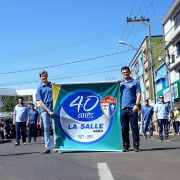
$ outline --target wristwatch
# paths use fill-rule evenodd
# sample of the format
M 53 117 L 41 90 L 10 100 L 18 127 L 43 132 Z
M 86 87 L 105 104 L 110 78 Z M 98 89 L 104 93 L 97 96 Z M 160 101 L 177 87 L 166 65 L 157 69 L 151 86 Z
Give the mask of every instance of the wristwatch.
M 140 104 L 134 104 L 139 108 L 140 106 Z

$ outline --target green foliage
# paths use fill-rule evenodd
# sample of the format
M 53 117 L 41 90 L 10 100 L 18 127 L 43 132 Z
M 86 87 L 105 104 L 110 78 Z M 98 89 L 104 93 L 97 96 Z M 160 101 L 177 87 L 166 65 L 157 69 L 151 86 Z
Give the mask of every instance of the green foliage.
M 13 112 L 14 110 L 15 105 L 19 104 L 18 103 L 17 96 L 10 96 L 6 97 L 3 103 L 3 107 L 0 108 L 1 112 Z

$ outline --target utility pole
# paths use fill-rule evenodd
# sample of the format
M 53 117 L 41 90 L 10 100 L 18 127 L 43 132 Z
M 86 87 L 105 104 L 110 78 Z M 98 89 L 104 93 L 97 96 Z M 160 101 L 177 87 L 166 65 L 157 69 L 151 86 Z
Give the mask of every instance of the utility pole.
M 152 85 L 153 93 L 152 93 L 153 95 L 154 103 L 156 103 L 156 94 L 155 83 L 154 62 L 153 56 L 152 45 L 151 33 L 150 26 L 150 19 L 148 18 L 141 17 L 141 19 L 136 19 L 136 17 L 133 19 L 129 17 L 128 16 L 126 22 L 143 22 L 147 27 L 148 25 L 148 33 L 149 45 L 150 61 L 150 65 L 152 77 Z M 147 23 L 147 24 L 145 23 L 146 21 Z
M 169 50 L 167 53 L 167 57 L 168 61 L 166 61 L 166 59 L 161 56 L 157 59 L 160 61 L 163 60 L 164 64 L 166 65 L 168 78 L 168 83 L 170 94 L 170 102 L 171 110 L 173 110 L 173 100 L 172 95 L 171 80 L 170 73 L 171 69 L 170 68 L 170 64 L 174 62 L 172 61 L 171 63 L 170 60 Z

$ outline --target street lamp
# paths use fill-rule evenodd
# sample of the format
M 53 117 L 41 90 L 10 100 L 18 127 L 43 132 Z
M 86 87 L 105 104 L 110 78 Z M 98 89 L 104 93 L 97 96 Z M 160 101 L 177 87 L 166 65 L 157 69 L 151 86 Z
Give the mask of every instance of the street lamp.
M 132 47 L 137 53 L 140 48 L 136 48 L 133 46 L 124 42 L 125 41 L 119 40 L 118 43 Z M 144 89 L 146 89 L 145 85 L 144 81 L 145 83 L 144 74 L 143 77 Z M 144 94 L 144 99 L 146 99 L 146 91 Z M 143 66 L 143 73 L 144 71 L 144 64 Z M 141 55 L 144 56 L 146 58 L 143 54 Z M 143 62 L 142 61 L 142 63 L 143 63 Z
M 138 51 L 139 48 L 135 48 L 135 47 L 129 44 L 128 44 L 121 40 L 119 40 L 118 43 L 132 47 L 134 50 Z
M 152 50 L 151 49 L 153 48 L 150 48 L 150 59 L 151 69 L 152 77 L 152 81 L 153 95 L 154 102 L 156 103 L 156 96 L 155 83 L 154 70 L 153 57 Z M 121 41 L 117 41 L 121 44 L 123 44 L 131 47 L 135 50 L 137 51 L 141 48 L 136 48 L 133 46 L 129 44 L 125 43 L 126 42 L 119 40 Z M 149 40 L 150 45 L 149 46 L 151 47 L 152 45 L 151 46 L 151 41 Z M 143 53 L 142 55 L 144 56 Z
M 172 98 L 172 93 L 171 90 L 172 92 L 171 84 L 170 71 L 170 63 L 171 65 L 170 60 L 168 56 L 168 63 L 166 63 L 165 59 L 161 56 L 159 56 L 158 60 L 161 61 L 162 60 L 166 66 L 167 67 L 168 77 L 168 83 L 170 90 L 170 101 L 171 111 L 173 107 Z

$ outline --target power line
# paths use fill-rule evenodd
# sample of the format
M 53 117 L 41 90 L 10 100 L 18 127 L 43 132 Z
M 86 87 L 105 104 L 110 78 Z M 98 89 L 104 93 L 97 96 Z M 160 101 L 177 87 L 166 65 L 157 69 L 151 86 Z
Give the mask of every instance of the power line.
M 95 57 L 82 60 L 79 60 L 71 62 L 63 63 L 54 65 L 41 67 L 29 69 L 21 70 L 14 71 L 4 72 L 0 72 L 0 74 L 5 75 L 3 74 L 8 74 L 19 73 L 24 72 L 37 70 L 51 68 L 55 67 L 68 65 L 78 63 L 84 62 L 88 61 L 102 58 L 112 56 L 118 54 L 122 54 L 120 53 L 128 52 L 126 51 L 122 52 L 124 51 L 120 52 L 115 52 L 117 53 L 108 54 L 100 56 Z
M 141 24 L 140 24 L 133 39 L 131 42 L 131 44 L 132 44 L 136 37 L 141 26 Z M 141 5 L 138 12 L 137 11 L 137 15 L 138 15 L 144 2 L 144 0 L 142 0 Z M 129 35 L 127 36 L 126 43 L 128 39 L 129 38 L 132 31 L 130 31 Z M 148 9 L 146 13 L 146 15 L 149 10 L 154 0 L 151 2 L 151 4 Z M 127 54 L 128 53 L 126 53 L 123 58 L 121 62 L 121 64 L 124 60 Z M 118 63 L 119 59 L 120 59 L 121 55 L 120 56 L 116 62 Z M 123 51 L 124 49 L 125 45 L 124 47 L 123 45 Z M 132 9 L 131 12 L 132 14 Z M 134 29 L 133 27 L 132 29 Z M 135 3 L 135 2 L 134 1 L 134 3 Z M 134 8 L 134 5 L 133 6 Z M 130 15 L 131 17 L 131 14 Z M 115 73 L 115 72 L 114 71 L 114 73 Z
M 87 72 L 88 70 L 89 72 L 98 71 L 104 69 L 109 69 L 109 66 L 105 66 L 107 67 L 95 68 L 82 71 L 75 72 L 63 74 L 59 75 L 51 76 L 51 78 L 56 78 L 57 76 L 60 77 L 66 77 L 67 75 L 71 75 L 69 76 L 76 74 L 77 76 L 77 74 L 81 75 Z M 25 81 L 31 82 L 29 81 L 33 81 L 36 79 L 32 78 L 34 79 L 30 79 L 13 82 L 15 81 L 12 82 L 17 83 L 21 83 Z M 119 64 L 119 66 L 125 65 L 129 63 L 125 63 L 123 64 Z M 8 82 L 3 82 L 5 83 L 1 83 L 5 85 L 6 83 L 10 83 Z M 116 67 L 117 69 L 117 66 Z
M 64 79 L 78 77 L 83 75 L 84 76 L 88 75 L 88 76 L 96 74 L 100 74 L 109 72 L 111 70 L 104 70 L 106 71 L 92 72 L 90 70 L 90 73 L 85 73 L 77 75 L 79 74 L 75 73 L 74 74 L 76 75 L 71 75 L 62 77 L 50 78 L 52 80 Z M 39 82 L 39 80 L 28 80 L 24 81 L 19 81 L 13 82 L 15 81 L 11 82 L 7 82 L 2 84 L 0 84 L 0 86 L 9 85 L 17 85 L 18 83 L 25 84 L 30 83 Z M 116 68 L 115 71 L 119 71 L 119 68 Z M 124 65 L 123 63 L 122 65 Z
M 109 72 L 110 70 L 102 71 L 98 72 L 94 72 L 94 73 L 90 70 L 88 71 L 92 73 L 85 73 L 81 72 L 84 74 L 79 74 L 79 76 L 76 72 L 72 73 L 76 75 L 71 75 L 71 74 L 67 76 L 68 75 L 64 76 L 60 75 L 63 77 L 56 77 L 52 76 L 55 78 L 51 78 L 51 80 L 64 79 L 78 77 L 83 75 L 83 76 L 87 75 L 90 76 L 88 75 L 100 74 Z M 40 81 L 38 80 L 31 79 L 29 80 L 12 82 L 8 82 L 1 84 L 0 85 L 0 86 L 9 85 L 17 85 L 19 83 L 24 84 L 38 82 Z M 116 69 L 110 71 L 120 71 L 119 70 L 119 68 Z M 139 70 L 143 65 L 143 62 L 141 66 L 139 66 Z M 106 68 L 98 68 L 100 69 L 104 69 L 109 67 L 104 67 Z M 178 50 L 175 50 L 175 51 L 170 54 L 170 55 L 174 53 L 174 52 Z M 119 64 L 119 66 L 121 65 L 125 65 L 123 64 Z

